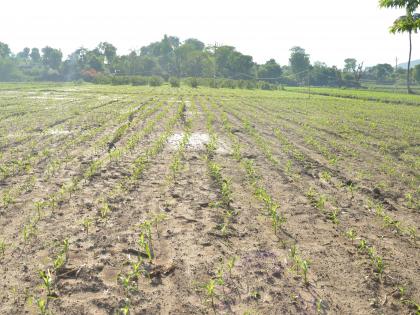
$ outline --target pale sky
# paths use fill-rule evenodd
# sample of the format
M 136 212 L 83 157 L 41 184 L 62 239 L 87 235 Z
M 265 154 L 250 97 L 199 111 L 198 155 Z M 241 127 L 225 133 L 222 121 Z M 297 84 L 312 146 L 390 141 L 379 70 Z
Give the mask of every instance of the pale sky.
M 199 39 L 207 44 L 217 43 L 235 46 L 240 52 L 254 56 L 255 61 L 262 63 L 271 58 L 275 58 L 281 65 L 288 64 L 289 49 L 297 45 L 305 48 L 311 57 L 311 61 L 322 61 L 330 65 L 342 67 L 344 58 L 353 57 L 364 62 L 367 66 L 385 62 L 395 65 L 395 56 L 403 63 L 408 60 L 408 35 L 393 35 L 388 32 L 388 27 L 403 11 L 378 8 L 378 0 L 263 0 L 253 1 L 213 0 L 209 1 L 197 0 L 120 0 L 116 1 L 98 0 L 5 0 L 2 4 L 0 14 L 0 41 L 7 43 L 15 54 L 26 46 L 42 48 L 47 45 L 61 49 L 65 56 L 81 46 L 92 49 L 101 41 L 109 41 L 118 48 L 118 54 L 125 54 L 132 50 L 161 39 L 164 34 L 178 36 L 182 40 L 192 37 Z M 420 59 L 420 34 L 413 34 L 413 59 Z

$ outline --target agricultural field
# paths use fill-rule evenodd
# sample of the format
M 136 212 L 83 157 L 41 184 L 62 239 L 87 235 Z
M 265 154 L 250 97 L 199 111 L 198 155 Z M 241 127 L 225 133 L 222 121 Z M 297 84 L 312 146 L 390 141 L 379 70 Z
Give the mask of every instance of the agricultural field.
M 304 88 L 282 91 L 263 91 L 198 88 L 143 87 L 58 84 L 2 84 L 0 93 L 0 314 L 420 314 L 420 254 L 418 240 L 420 223 L 420 97 L 386 92 L 323 90 L 309 96 Z

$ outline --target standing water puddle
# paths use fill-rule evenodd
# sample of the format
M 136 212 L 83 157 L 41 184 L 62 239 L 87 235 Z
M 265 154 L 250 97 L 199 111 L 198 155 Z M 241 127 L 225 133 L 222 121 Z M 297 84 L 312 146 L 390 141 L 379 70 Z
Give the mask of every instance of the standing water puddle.
M 206 147 L 210 140 L 209 134 L 205 133 L 196 132 L 191 134 L 189 141 L 186 147 L 186 150 L 197 151 L 205 151 Z M 185 133 L 174 133 L 168 140 L 169 147 L 173 150 L 176 150 L 179 146 Z M 216 152 L 220 154 L 229 154 L 230 150 L 227 144 L 220 139 L 217 139 L 217 148 Z

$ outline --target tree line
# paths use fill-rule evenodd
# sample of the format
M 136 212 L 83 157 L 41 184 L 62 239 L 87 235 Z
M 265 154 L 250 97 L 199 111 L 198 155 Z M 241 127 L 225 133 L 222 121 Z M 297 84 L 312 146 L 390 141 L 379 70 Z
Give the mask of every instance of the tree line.
M 290 49 L 290 56 L 288 65 L 280 65 L 273 58 L 262 64 L 255 63 L 252 56 L 243 54 L 234 47 L 226 45 L 220 46 L 208 46 L 199 40 L 192 38 L 182 41 L 178 37 L 165 35 L 162 40 L 152 43 L 126 55 L 117 55 L 117 47 L 107 42 L 100 42 L 95 49 L 78 48 L 64 59 L 61 50 L 47 46 L 41 49 L 28 47 L 17 53 L 13 53 L 7 44 L 0 42 L 0 81 L 76 81 L 80 80 L 97 83 L 131 83 L 140 85 L 144 81 L 144 77 L 154 77 L 154 81 L 165 80 L 176 82 L 174 78 L 207 78 L 209 82 L 226 82 L 230 80 L 264 82 L 270 85 L 306 85 L 359 87 L 361 80 L 372 80 L 378 83 L 393 83 L 403 78 L 408 72 L 403 69 L 396 69 L 388 64 L 379 64 L 373 67 L 365 68 L 362 63 L 353 58 L 344 59 L 345 66 L 341 69 L 335 66 L 329 66 L 321 62 L 311 63 L 309 54 L 302 47 L 294 47 Z M 411 76 L 420 83 L 420 65 Z

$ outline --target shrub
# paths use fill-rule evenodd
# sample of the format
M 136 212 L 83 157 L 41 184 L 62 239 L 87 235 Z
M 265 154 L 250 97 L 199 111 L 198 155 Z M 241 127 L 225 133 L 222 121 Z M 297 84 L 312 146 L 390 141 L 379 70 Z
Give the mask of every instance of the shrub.
M 259 82 L 259 88 L 262 90 L 272 90 L 274 89 L 272 85 L 273 84 L 271 84 L 267 82 Z
M 169 80 L 169 82 L 172 88 L 173 87 L 180 87 L 180 80 L 176 77 L 171 77 Z
M 257 85 L 255 81 L 252 81 L 248 80 L 247 82 L 246 80 L 246 84 L 245 88 L 248 89 L 256 89 L 257 87 Z
M 131 79 L 131 84 L 134 86 L 143 86 L 148 84 L 148 79 L 144 77 L 140 76 L 132 76 Z
M 149 81 L 149 85 L 152 86 L 161 86 L 163 83 L 163 81 L 161 77 L 155 76 L 151 76 L 153 77 L 150 77 Z
M 112 76 L 111 84 L 112 83 L 114 85 L 128 85 L 132 82 L 131 81 L 129 76 Z
M 217 80 L 211 79 L 209 82 L 209 86 L 212 88 L 219 88 L 219 85 Z
M 192 79 L 191 77 L 188 81 L 189 85 L 193 88 L 197 88 L 199 84 L 197 79 L 194 76 Z
M 224 88 L 229 88 L 233 89 L 236 88 L 236 84 L 235 80 L 227 79 L 226 79 L 222 82 L 221 87 Z

